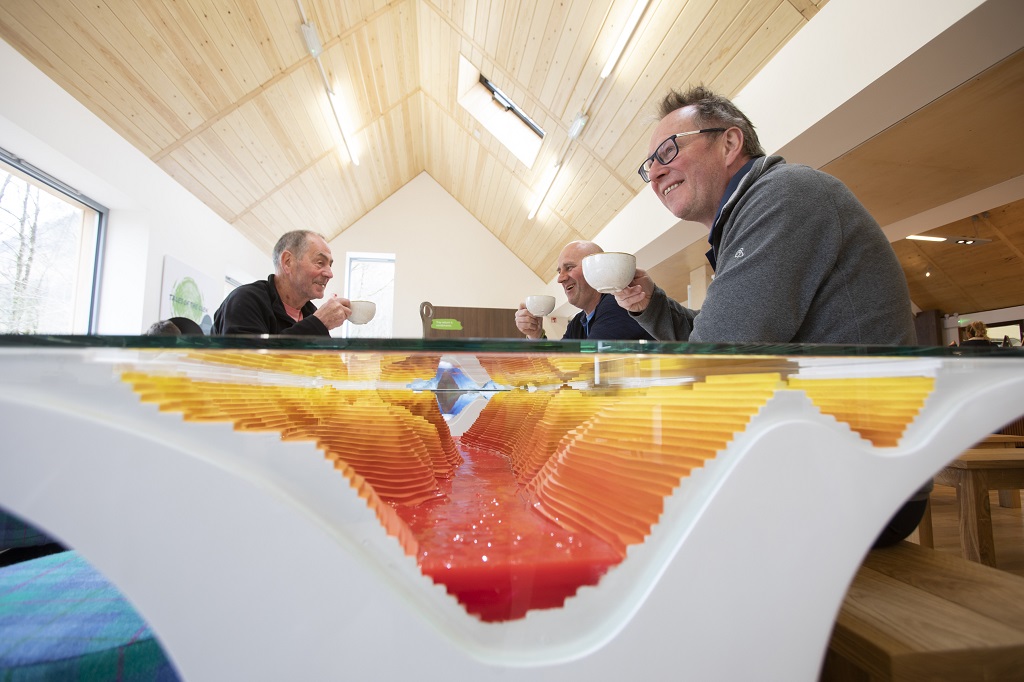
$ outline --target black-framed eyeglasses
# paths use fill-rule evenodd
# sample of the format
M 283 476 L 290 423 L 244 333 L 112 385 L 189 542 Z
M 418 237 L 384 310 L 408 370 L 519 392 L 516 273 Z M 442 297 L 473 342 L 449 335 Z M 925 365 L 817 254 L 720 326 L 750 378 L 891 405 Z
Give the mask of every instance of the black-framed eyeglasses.
M 638 173 L 645 182 L 650 182 L 650 176 L 649 174 L 655 160 L 664 165 L 668 164 L 678 155 L 679 148 L 675 138 L 705 133 L 718 132 L 724 132 L 727 128 L 717 127 L 685 132 L 675 134 L 669 137 L 660 144 L 654 153 L 644 161 L 638 169 Z

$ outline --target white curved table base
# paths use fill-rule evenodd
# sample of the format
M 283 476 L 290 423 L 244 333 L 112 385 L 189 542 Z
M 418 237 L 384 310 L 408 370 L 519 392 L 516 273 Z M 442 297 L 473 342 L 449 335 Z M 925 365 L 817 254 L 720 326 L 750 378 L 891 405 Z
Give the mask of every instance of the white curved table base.
M 844 591 L 880 527 L 921 483 L 976 440 L 1021 414 L 1006 395 L 1023 395 L 1024 362 L 935 360 L 936 390 L 897 448 L 877 449 L 817 410 L 800 391 L 779 392 L 719 458 L 679 487 L 650 537 L 594 588 L 584 588 L 561 609 L 534 611 L 522 620 L 486 625 L 467 615 L 454 599 L 421 575 L 352 490 L 322 472 L 330 466 L 311 444 L 283 443 L 272 435 L 235 433 L 224 424 L 189 424 L 144 404 L 102 364 L 68 375 L 50 353 L 0 355 L 0 419 L 6 439 L 0 466 L 0 504 L 76 548 L 122 590 L 149 622 L 185 679 L 459 679 L 544 680 L 684 677 L 699 680 L 815 680 Z

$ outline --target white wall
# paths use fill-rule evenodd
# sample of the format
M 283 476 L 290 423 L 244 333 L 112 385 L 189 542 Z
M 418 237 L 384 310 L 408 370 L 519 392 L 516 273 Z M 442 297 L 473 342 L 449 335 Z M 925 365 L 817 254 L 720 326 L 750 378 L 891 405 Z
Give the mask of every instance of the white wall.
M 344 292 L 344 265 L 346 252 L 395 253 L 396 259 L 394 338 L 418 338 L 422 336 L 419 308 L 422 301 L 442 306 L 516 308 L 526 295 L 543 292 L 546 284 L 426 173 L 423 172 L 329 243 L 336 263 L 335 277 L 328 286 L 328 294 Z
M 111 209 L 104 258 L 99 315 L 100 334 L 138 334 L 158 318 L 164 255 L 168 255 L 222 282 L 226 274 L 242 281 L 265 277 L 271 270 L 270 258 L 230 226 L 4 42 L 0 40 L 0 146 Z

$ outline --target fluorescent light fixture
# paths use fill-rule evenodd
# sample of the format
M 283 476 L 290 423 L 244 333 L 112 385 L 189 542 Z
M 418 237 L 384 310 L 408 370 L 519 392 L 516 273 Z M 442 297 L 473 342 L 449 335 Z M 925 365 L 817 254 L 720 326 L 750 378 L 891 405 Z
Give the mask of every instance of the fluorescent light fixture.
M 354 165 L 359 166 L 359 158 L 353 146 L 349 144 L 342 125 L 340 113 L 340 103 L 335 92 L 328 87 L 327 92 L 331 107 L 343 144 L 348 155 Z
M 561 165 L 559 162 L 553 166 L 548 172 L 549 177 L 548 177 L 543 185 L 545 188 L 528 215 L 528 220 L 533 220 L 536 216 L 540 208 L 543 204 L 554 183 Z
M 339 131 L 342 143 L 353 165 L 359 166 L 359 160 L 356 152 L 346 137 L 342 123 L 340 102 L 328 81 L 326 73 L 320 58 L 323 51 L 323 48 L 316 29 L 312 22 L 307 21 L 301 0 L 296 0 L 301 20 L 300 26 L 301 32 L 309 53 L 316 65 L 326 92 L 333 116 Z
M 990 243 L 990 239 L 968 236 L 960 236 L 940 237 L 920 235 L 908 235 L 905 239 L 912 240 L 939 242 L 952 242 L 961 245 L 978 245 Z
M 605 65 L 600 75 L 600 79 L 606 78 L 612 71 L 616 65 L 625 47 L 635 28 L 647 7 L 649 0 L 638 0 L 624 28 L 614 46 L 608 60 Z

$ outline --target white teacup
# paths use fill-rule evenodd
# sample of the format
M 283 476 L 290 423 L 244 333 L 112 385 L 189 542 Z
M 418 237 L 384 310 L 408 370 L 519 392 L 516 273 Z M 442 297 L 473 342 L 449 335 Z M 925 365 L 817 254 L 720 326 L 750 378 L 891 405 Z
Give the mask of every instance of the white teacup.
M 636 272 L 636 258 L 632 254 L 616 252 L 606 252 L 588 255 L 582 259 L 583 274 L 586 281 L 590 286 L 602 293 L 611 293 L 618 292 L 630 284 Z
M 526 297 L 525 302 L 526 307 L 530 314 L 539 317 L 545 316 L 552 312 L 555 306 L 555 300 L 554 296 L 546 295 L 532 295 Z
M 376 305 L 373 301 L 358 300 L 350 301 L 351 314 L 347 320 L 353 324 L 358 325 L 365 324 L 372 320 L 375 315 L 376 309 Z

